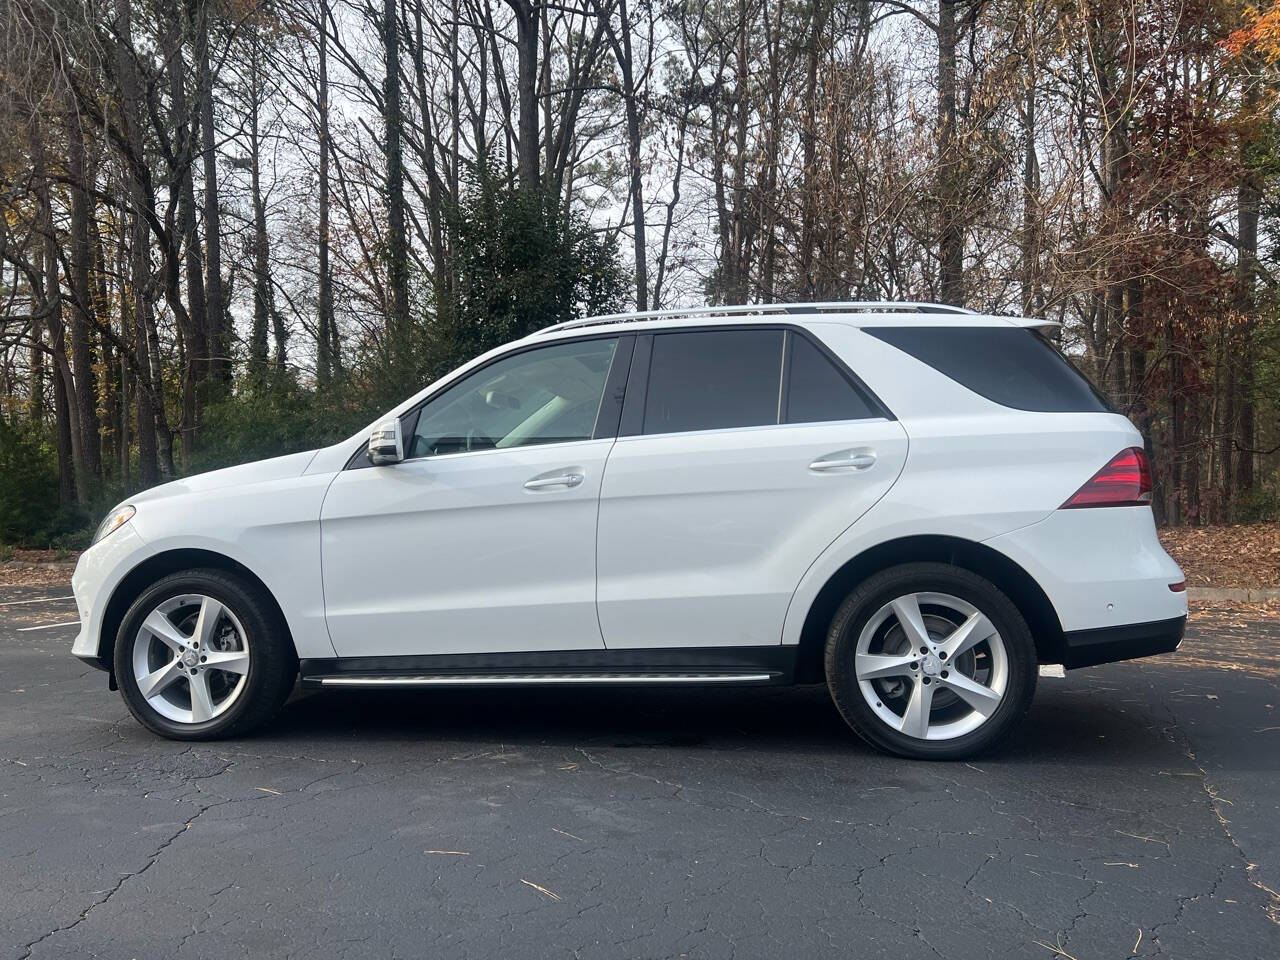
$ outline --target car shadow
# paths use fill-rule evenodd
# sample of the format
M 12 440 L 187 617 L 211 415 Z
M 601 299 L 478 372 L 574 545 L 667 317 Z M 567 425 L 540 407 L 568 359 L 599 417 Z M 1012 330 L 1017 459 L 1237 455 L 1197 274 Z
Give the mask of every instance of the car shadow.
M 548 745 L 731 751 L 879 758 L 879 754 L 848 730 L 823 685 L 751 689 L 635 688 L 558 690 L 312 691 L 297 693 L 265 735 L 274 740 L 384 743 L 444 742 L 461 744 Z M 1158 722 L 1137 703 L 1121 703 L 1105 688 L 1042 685 L 1029 713 L 1004 743 L 982 755 L 985 762 L 1012 766 L 1070 761 L 1137 767 L 1166 762 L 1175 748 Z

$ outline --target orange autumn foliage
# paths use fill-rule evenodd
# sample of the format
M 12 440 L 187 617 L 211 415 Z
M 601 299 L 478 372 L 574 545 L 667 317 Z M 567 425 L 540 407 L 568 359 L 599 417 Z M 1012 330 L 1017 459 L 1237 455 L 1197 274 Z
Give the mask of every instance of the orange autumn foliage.
M 1267 10 L 1261 10 L 1251 5 L 1244 8 L 1243 15 L 1247 25 L 1231 32 L 1225 41 L 1225 45 L 1230 54 L 1238 57 L 1250 53 L 1261 57 L 1269 63 L 1280 62 L 1280 0 L 1274 0 Z

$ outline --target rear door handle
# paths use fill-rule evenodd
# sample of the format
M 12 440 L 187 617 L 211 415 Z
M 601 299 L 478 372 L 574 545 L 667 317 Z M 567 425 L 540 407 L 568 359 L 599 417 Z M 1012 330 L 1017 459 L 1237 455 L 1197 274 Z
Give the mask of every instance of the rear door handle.
M 524 485 L 525 489 L 536 490 L 557 487 L 573 488 L 581 484 L 584 480 L 584 474 L 571 472 L 550 476 L 541 476 L 528 480 Z
M 877 461 L 874 453 L 860 453 L 858 454 L 844 454 L 816 460 L 809 465 L 810 470 L 820 472 L 843 469 L 864 470 L 872 466 Z

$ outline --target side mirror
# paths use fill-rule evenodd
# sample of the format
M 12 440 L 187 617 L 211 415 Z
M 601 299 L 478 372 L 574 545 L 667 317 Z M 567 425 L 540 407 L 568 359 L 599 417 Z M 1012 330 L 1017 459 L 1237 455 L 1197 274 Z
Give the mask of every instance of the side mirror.
M 368 447 L 369 460 L 374 465 L 384 465 L 402 462 L 405 457 L 402 428 L 400 418 L 395 418 L 383 422 L 374 428 L 370 436 Z

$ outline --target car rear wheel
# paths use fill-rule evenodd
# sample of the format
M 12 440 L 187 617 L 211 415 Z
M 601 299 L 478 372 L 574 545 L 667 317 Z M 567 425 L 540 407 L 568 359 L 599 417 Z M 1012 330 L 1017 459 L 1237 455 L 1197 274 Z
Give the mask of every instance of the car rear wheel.
M 1036 648 L 1024 618 L 1005 594 L 984 578 L 961 568 L 939 563 L 911 563 L 892 568 L 868 578 L 846 598 L 833 619 L 826 643 L 826 674 L 833 699 L 846 721 L 860 736 L 881 750 L 913 758 L 956 759 L 976 754 L 1002 739 L 1026 712 L 1034 694 L 1037 672 Z
M 208 740 L 244 734 L 275 716 L 292 688 L 297 666 L 291 641 L 275 607 L 256 584 L 227 571 L 206 569 L 185 571 L 166 576 L 142 593 L 129 608 L 118 632 L 114 656 L 116 678 L 127 706 L 136 718 L 154 732 L 171 739 Z

